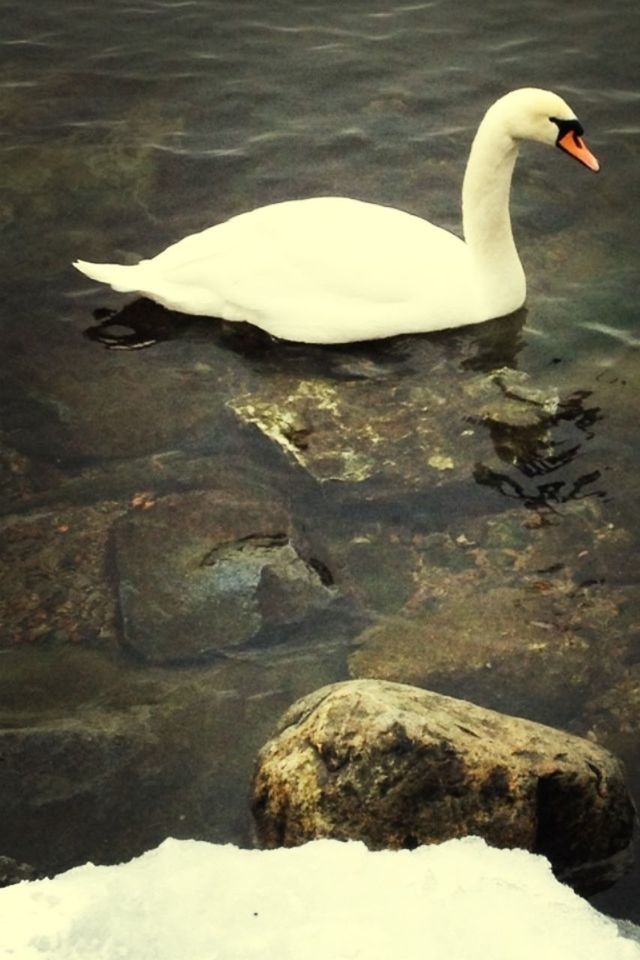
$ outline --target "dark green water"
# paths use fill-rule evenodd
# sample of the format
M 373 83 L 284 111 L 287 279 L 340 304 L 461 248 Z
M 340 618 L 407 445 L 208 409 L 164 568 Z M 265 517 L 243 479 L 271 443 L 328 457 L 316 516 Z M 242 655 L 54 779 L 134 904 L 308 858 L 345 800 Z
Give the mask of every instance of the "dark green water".
M 83 839 L 48 859 L 58 868 L 80 859 L 129 856 L 167 833 L 249 842 L 245 795 L 252 757 L 280 713 L 296 697 L 325 682 L 366 674 L 416 682 L 593 736 L 623 757 L 637 799 L 640 786 L 640 605 L 637 424 L 640 407 L 636 294 L 639 22 L 636 8 L 619 0 L 604 4 L 427 2 L 386 7 L 352 0 L 320 3 L 141 2 L 26 2 L 0 2 L 4 26 L 0 72 L 0 260 L 5 291 L 0 309 L 1 386 L 0 487 L 4 547 L 1 713 L 7 729 L 88 716 L 101 732 L 137 728 L 143 706 L 166 705 L 141 765 L 162 766 L 155 737 L 165 737 L 170 776 L 147 772 L 140 809 L 125 780 L 112 780 L 103 818 L 74 800 Z M 398 206 L 458 231 L 460 188 L 470 140 L 486 107 L 506 90 L 523 85 L 551 87 L 574 106 L 603 170 L 595 177 L 558 152 L 526 144 L 516 170 L 512 204 L 514 228 L 530 289 L 526 315 L 485 328 L 337 350 L 268 345 L 209 321 L 178 320 L 153 311 L 144 328 L 158 344 L 145 350 L 117 352 L 84 335 L 98 309 L 120 309 L 128 300 L 89 283 L 68 266 L 76 256 L 98 261 L 147 257 L 184 235 L 252 207 L 292 197 L 341 194 Z M 117 525 L 141 493 L 157 498 L 238 486 L 240 477 L 249 491 L 278 492 L 308 535 L 321 543 L 345 596 L 344 608 L 261 658 L 259 645 L 223 662 L 145 670 L 121 641 L 129 628 L 122 608 Z M 505 585 L 520 610 L 527 650 L 537 649 L 529 623 L 553 623 L 554 652 L 533 668 L 515 645 L 492 678 L 434 660 L 416 666 L 410 643 L 396 655 L 365 631 L 394 617 L 428 629 L 428 603 L 445 583 L 439 622 L 467 622 L 461 609 L 503 610 Z M 304 382 L 319 408 L 329 392 L 341 411 L 337 458 L 359 443 L 348 473 L 312 452 L 293 459 L 268 435 L 276 411 Z M 503 365 L 525 373 L 530 388 L 563 400 L 557 415 L 534 428 L 477 420 L 476 376 Z M 1 852 L 31 861 L 68 815 L 62 802 L 45 801 L 31 817 L 4 803 L 7 838 L 30 837 Z M 431 386 L 444 405 L 441 470 L 411 458 L 411 429 L 426 447 L 420 391 Z M 597 900 L 604 909 L 638 921 L 638 870 Z M 390 452 L 390 465 L 370 457 L 360 423 L 344 411 L 368 410 Z M 483 581 L 467 580 L 453 546 L 463 536 L 484 551 Z M 247 395 L 265 407 L 261 431 L 241 421 Z M 464 453 L 464 429 L 473 434 L 473 455 Z M 194 794 L 182 789 L 189 777 L 202 783 Z M 208 790 L 198 760 L 207 751 Z M 442 466 L 453 450 L 456 470 Z M 33 770 L 33 793 L 43 786 Z

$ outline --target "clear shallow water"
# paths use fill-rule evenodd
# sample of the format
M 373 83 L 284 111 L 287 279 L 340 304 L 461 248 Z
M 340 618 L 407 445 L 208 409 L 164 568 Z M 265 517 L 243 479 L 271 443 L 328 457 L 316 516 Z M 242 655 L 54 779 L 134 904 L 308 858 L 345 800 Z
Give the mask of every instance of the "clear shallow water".
M 538 2 L 516 12 L 511 4 L 431 3 L 373 7 L 358 2 L 313 4 L 193 3 L 0 3 L 4 27 L 0 73 L 0 215 L 5 296 L 0 312 L 0 342 L 6 369 L 3 379 L 3 514 L 31 517 L 53 509 L 127 500 L 148 484 L 148 456 L 170 464 L 159 483 L 161 493 L 207 485 L 206 457 L 225 457 L 292 489 L 290 494 L 335 532 L 347 523 L 354 538 L 376 525 L 390 531 L 449 531 L 452 515 L 485 516 L 546 502 L 558 510 L 583 498 L 598 504 L 597 530 L 609 523 L 627 532 L 625 553 L 610 555 L 606 581 L 636 586 L 637 494 L 638 333 L 636 328 L 635 259 L 639 229 L 635 207 L 640 126 L 637 122 L 638 13 L 621 2 L 564 7 Z M 183 235 L 251 207 L 291 197 L 337 193 L 396 205 L 458 230 L 460 187 L 470 140 L 486 105 L 507 89 L 527 84 L 551 87 L 571 101 L 603 166 L 597 178 L 555 152 L 527 144 L 516 172 L 512 208 L 515 232 L 529 281 L 528 310 L 518 329 L 499 325 L 487 357 L 475 331 L 343 351 L 250 348 L 225 338 L 213 324 L 185 321 L 172 338 L 144 352 L 113 353 L 83 336 L 96 308 L 120 308 L 127 299 L 94 287 L 68 267 L 74 257 L 113 260 L 151 254 Z M 283 377 L 418 379 L 437 351 L 447 363 L 489 368 L 505 362 L 527 373 L 538 389 L 558 388 L 575 401 L 571 413 L 554 423 L 552 443 L 514 464 L 506 432 L 486 440 L 505 466 L 469 475 L 439 498 L 400 491 L 376 503 L 355 503 L 291 478 L 276 452 L 249 431 L 231 436 L 218 414 L 220 395 L 195 375 L 204 363 L 221 379 L 249 377 L 251 390 Z M 305 651 L 297 682 L 273 668 L 273 682 L 230 666 L 234 705 L 254 727 L 241 746 L 246 758 L 290 699 L 322 682 L 347 676 L 346 651 L 359 627 L 345 629 L 342 646 Z M 608 743 L 624 755 L 633 785 L 639 784 L 638 716 L 630 710 L 621 719 L 605 704 Z M 243 769 L 227 778 L 213 819 L 220 823 L 216 839 L 247 837 L 227 809 L 241 796 Z M 637 919 L 638 872 L 604 896 L 607 909 Z M 536 717 L 586 732 L 593 717 L 572 700 L 570 709 Z M 12 644 L 51 642 L 50 635 L 7 619 Z M 57 626 L 61 636 L 100 645 L 91 631 Z M 621 683 L 633 659 L 628 649 L 616 675 Z M 223 723 L 215 735 L 227 750 L 233 741 Z M 630 592 L 624 601 L 632 628 L 637 612 Z M 256 717 L 255 703 L 266 696 L 270 707 Z M 534 710 L 523 694 L 522 712 Z

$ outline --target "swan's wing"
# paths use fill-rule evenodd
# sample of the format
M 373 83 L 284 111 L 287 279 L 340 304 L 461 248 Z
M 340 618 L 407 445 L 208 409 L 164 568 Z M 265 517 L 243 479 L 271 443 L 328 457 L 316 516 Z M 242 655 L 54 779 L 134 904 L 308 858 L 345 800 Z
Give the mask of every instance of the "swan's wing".
M 422 284 L 461 254 L 465 247 L 457 237 L 419 218 L 395 209 L 342 198 L 320 198 L 304 201 L 291 201 L 257 209 L 180 241 L 146 264 L 174 282 L 199 284 L 213 277 L 226 288 L 250 295 L 254 284 L 262 291 L 290 286 L 311 293 L 315 290 L 350 297 L 364 294 L 377 301 L 402 299 L 417 280 Z
M 217 311 L 230 319 L 251 319 L 280 336 L 300 336 L 291 325 L 334 322 L 338 327 L 346 321 L 376 325 L 376 313 L 388 325 L 389 311 L 415 310 L 421 296 L 435 306 L 440 298 L 451 301 L 451 284 L 458 281 L 468 252 L 459 238 L 419 218 L 395 209 L 341 198 L 321 198 L 302 201 L 292 201 L 255 210 L 180 241 L 144 265 L 157 279 L 155 292 L 169 304 L 188 297 L 191 311 L 198 312 L 198 302 L 207 301 L 210 312 L 213 297 Z

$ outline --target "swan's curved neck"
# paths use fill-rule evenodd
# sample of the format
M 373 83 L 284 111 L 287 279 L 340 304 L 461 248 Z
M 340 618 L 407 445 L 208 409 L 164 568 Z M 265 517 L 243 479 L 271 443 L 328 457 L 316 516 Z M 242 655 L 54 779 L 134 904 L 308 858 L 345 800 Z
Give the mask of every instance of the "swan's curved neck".
M 513 238 L 509 209 L 509 199 L 512 176 L 518 153 L 517 144 L 490 110 L 481 123 L 473 142 L 464 179 L 462 197 L 464 238 L 487 285 L 489 293 L 500 301 L 499 308 L 510 310 L 519 307 L 524 299 L 524 275 Z M 521 301 L 512 306 L 511 300 Z

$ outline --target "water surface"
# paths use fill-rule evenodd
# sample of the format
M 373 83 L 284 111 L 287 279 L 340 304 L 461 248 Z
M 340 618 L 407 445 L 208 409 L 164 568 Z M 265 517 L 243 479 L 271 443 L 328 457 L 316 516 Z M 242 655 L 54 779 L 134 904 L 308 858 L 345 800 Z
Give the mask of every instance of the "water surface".
M 206 2 L 4 2 L 0 102 L 0 215 L 5 293 L 0 311 L 3 422 L 0 455 L 5 561 L 3 720 L 9 728 L 102 707 L 117 726 L 117 710 L 160 700 L 169 704 L 164 728 L 169 754 L 214 750 L 209 806 L 172 807 L 167 796 L 183 798 L 179 764 L 168 781 L 146 779 L 145 811 L 127 809 L 127 828 L 88 823 L 82 853 L 99 860 L 125 856 L 169 832 L 250 843 L 245 797 L 252 756 L 281 712 L 297 695 L 358 672 L 437 684 L 440 689 L 594 736 L 624 757 L 636 796 L 639 784 L 637 500 L 638 340 L 634 251 L 640 238 L 634 195 L 640 130 L 637 120 L 638 12 L 621 0 L 568 7 L 541 0 L 521 8 L 496 0 L 479 7 L 464 0 L 401 4 Z M 485 108 L 499 95 L 522 84 L 551 87 L 573 104 L 603 169 L 597 178 L 555 151 L 526 144 L 515 174 L 512 208 L 515 232 L 530 287 L 526 314 L 486 328 L 335 350 L 270 344 L 214 322 L 135 313 L 154 346 L 136 351 L 113 351 L 83 333 L 98 322 L 92 312 L 121 309 L 129 299 L 96 287 L 68 267 L 73 258 L 135 261 L 194 231 L 254 206 L 295 197 L 339 194 L 394 205 L 459 231 L 459 192 L 471 138 Z M 341 614 L 265 655 L 258 647 L 206 667 L 154 668 L 150 676 L 126 647 L 113 558 L 114 523 L 149 499 L 233 486 L 242 475 L 250 488 L 282 493 L 299 521 L 338 565 L 348 598 Z M 332 480 L 310 453 L 292 459 L 268 434 L 275 410 L 302 382 L 385 412 L 412 403 L 434 384 L 458 429 L 472 434 L 473 451 L 452 478 L 443 452 L 433 482 L 396 467 Z M 501 587 L 518 590 L 518 559 L 543 554 L 533 592 L 552 595 L 548 612 L 522 615 L 522 623 L 561 623 L 571 642 L 529 687 L 506 668 L 489 683 L 443 664 L 412 676 L 405 660 L 394 665 L 365 631 L 392 616 L 414 624 L 440 589 L 428 564 L 441 565 L 455 617 L 481 604 L 487 584 L 494 602 L 504 604 Z M 555 417 L 525 428 L 478 418 L 472 395 L 483 374 L 501 366 L 527 374 L 529 387 L 563 400 Z M 478 594 L 451 550 L 462 536 L 485 550 L 487 578 Z M 638 871 L 600 898 L 606 910 L 638 920 Z M 32 855 L 65 814 L 49 804 L 22 856 Z M 264 430 L 237 420 L 246 395 L 261 400 Z M 398 436 L 407 424 L 391 419 L 386 428 L 398 464 L 410 455 Z M 216 708 L 203 729 L 202 668 L 215 692 Z M 536 523 L 552 525 L 553 541 L 533 541 Z

